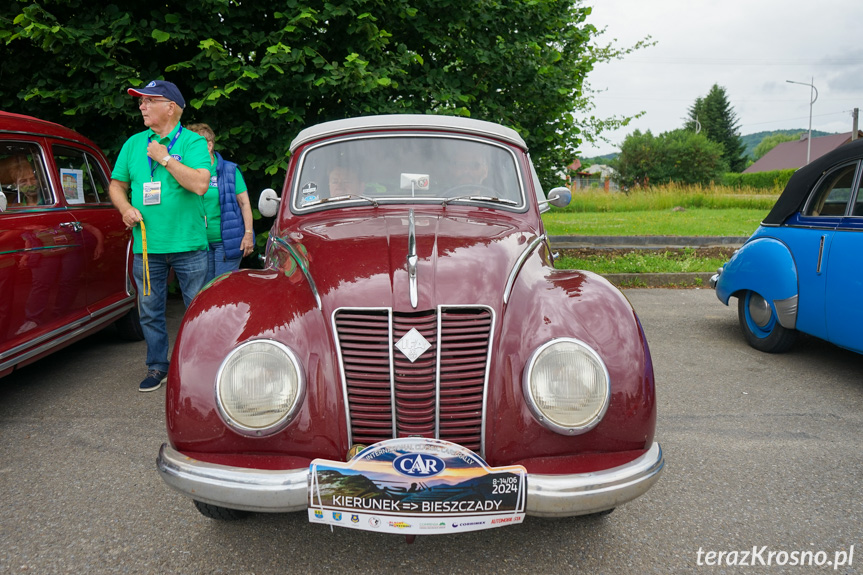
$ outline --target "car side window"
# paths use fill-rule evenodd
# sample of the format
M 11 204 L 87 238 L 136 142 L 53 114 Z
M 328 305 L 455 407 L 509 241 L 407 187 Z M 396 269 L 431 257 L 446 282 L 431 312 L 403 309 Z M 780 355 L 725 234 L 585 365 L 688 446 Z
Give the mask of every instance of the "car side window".
M 832 216 L 841 217 L 845 215 L 847 206 L 853 190 L 855 175 L 857 171 L 857 162 L 841 166 L 827 173 L 819 182 L 816 188 L 810 197 L 804 212 L 805 216 Z
M 40 148 L 37 144 L 22 142 L 2 142 L 0 146 L 0 191 L 6 196 L 7 210 L 31 209 L 35 207 L 53 204 L 53 200 L 46 176 L 45 167 Z
M 107 192 L 107 178 L 97 160 L 91 155 L 81 150 L 64 146 L 54 146 L 53 150 L 55 162 L 59 171 L 63 193 L 68 204 L 89 204 L 110 202 Z
M 861 169 L 858 176 L 856 198 L 852 211 L 852 216 L 863 216 L 863 190 L 861 190 L 861 185 L 863 185 L 863 169 Z

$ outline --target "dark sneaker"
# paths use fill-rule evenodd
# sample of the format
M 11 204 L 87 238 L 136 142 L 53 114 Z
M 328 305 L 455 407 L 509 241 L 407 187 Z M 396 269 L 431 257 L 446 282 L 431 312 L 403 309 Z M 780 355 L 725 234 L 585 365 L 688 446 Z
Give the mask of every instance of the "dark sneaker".
M 147 373 L 147 377 L 139 384 L 139 392 L 147 392 L 154 391 L 160 388 L 167 378 L 168 373 L 157 370 L 149 370 Z

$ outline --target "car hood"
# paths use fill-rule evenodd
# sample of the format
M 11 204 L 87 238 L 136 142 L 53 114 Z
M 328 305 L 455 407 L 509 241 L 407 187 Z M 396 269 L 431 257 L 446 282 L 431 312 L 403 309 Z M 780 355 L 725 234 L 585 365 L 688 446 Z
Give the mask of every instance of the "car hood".
M 508 280 L 521 256 L 534 245 L 537 233 L 518 228 L 510 219 L 479 219 L 463 216 L 416 212 L 413 216 L 407 213 L 374 215 L 370 217 L 318 219 L 303 226 L 289 236 L 281 238 L 275 243 L 299 260 L 299 269 L 306 268 L 306 278 L 320 297 L 322 307 L 331 311 L 340 307 L 390 307 L 398 311 L 430 309 L 438 305 L 487 305 L 497 308 L 501 305 Z M 416 306 L 412 305 L 408 260 L 410 244 L 416 243 Z

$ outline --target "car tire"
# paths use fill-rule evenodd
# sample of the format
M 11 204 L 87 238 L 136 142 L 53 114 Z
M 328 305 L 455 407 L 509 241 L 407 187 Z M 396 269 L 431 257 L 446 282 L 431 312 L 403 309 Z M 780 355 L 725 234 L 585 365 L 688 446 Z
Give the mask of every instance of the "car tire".
M 127 341 L 140 341 L 144 339 L 144 334 L 141 326 L 139 313 L 136 305 L 129 312 L 119 319 L 114 324 L 120 338 Z
M 758 293 L 751 291 L 747 291 L 738 295 L 738 315 L 740 326 L 750 346 L 760 351 L 771 353 L 781 353 L 790 349 L 795 342 L 798 334 L 796 330 L 784 328 L 779 322 L 774 307 Z
M 250 515 L 250 512 L 241 510 L 236 510 L 209 504 L 197 500 L 193 500 L 195 506 L 202 515 L 212 519 L 227 521 L 232 521 L 244 518 Z

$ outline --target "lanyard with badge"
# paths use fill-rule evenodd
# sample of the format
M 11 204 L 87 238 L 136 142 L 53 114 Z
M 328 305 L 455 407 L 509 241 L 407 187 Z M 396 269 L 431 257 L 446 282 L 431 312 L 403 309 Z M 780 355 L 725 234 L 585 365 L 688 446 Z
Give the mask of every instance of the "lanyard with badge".
M 155 169 L 152 158 L 148 157 L 151 175 L 151 181 L 143 183 L 143 205 L 156 205 L 160 204 L 161 196 L 161 181 L 153 181 Z M 147 247 L 146 228 L 143 219 L 140 223 L 142 238 L 142 249 L 144 272 L 144 278 L 143 295 L 147 296 L 151 294 Z M 184 129 L 180 125 L 176 134 L 167 147 L 168 154 Z
M 143 183 L 143 205 L 159 205 L 161 201 L 161 181 L 153 181 L 155 169 L 152 157 L 148 157 L 151 175 L 151 181 Z M 179 126 L 176 134 L 167 147 L 168 154 L 181 134 L 183 127 Z

